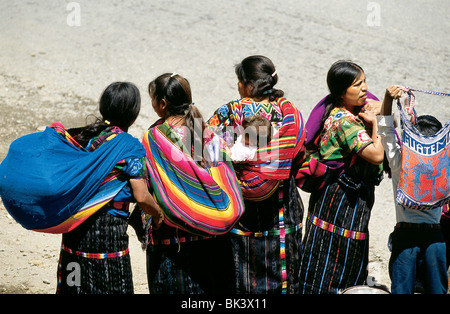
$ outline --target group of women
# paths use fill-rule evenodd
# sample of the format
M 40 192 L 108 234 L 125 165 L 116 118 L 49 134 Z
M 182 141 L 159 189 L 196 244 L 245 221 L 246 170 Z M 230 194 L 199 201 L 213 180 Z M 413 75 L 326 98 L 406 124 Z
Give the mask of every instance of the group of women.
M 383 148 L 377 135 L 376 119 L 368 104 L 371 96 L 368 92 L 363 69 L 352 62 L 338 61 L 329 69 L 327 80 L 330 94 L 317 105 L 306 124 L 297 107 L 285 98 L 283 90 L 275 88 L 279 76 L 271 60 L 263 56 L 249 56 L 235 67 L 240 98 L 219 107 L 209 119 L 204 119 L 197 107 L 193 105 L 190 86 L 187 79 L 175 73 L 163 74 L 150 82 L 148 89 L 154 111 L 161 118 L 148 129 L 142 141 L 145 153 L 140 152 L 117 163 L 110 174 L 129 182 L 111 201 L 72 231 L 64 233 L 58 271 L 58 293 L 133 293 L 132 273 L 128 248 L 127 225 L 132 224 L 146 249 L 148 285 L 150 294 L 191 293 L 291 293 L 335 293 L 352 286 L 364 284 L 367 274 L 369 241 L 368 224 L 374 200 L 374 189 L 381 179 L 383 155 Z M 128 129 L 139 115 L 140 103 L 139 91 L 132 83 L 120 82 L 109 85 L 100 99 L 101 120 L 84 128 L 61 131 L 73 144 L 90 151 L 95 151 Z M 235 168 L 226 154 L 242 131 L 243 118 L 253 115 L 262 115 L 271 122 L 274 132 L 268 145 L 258 148 L 254 159 Z M 307 213 L 304 208 L 298 189 L 303 187 L 311 194 Z M 81 276 L 79 282 L 68 280 L 73 274 L 72 263 L 80 264 Z M 139 204 L 134 210 L 129 209 L 131 203 Z M 305 214 L 306 228 L 301 225 Z

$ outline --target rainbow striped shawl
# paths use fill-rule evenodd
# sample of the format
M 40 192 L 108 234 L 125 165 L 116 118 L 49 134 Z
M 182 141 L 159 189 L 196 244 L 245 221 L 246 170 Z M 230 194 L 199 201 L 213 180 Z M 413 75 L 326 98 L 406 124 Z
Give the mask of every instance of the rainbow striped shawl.
M 116 177 L 108 176 L 116 164 L 124 159 L 133 158 L 141 158 L 145 155 L 145 151 L 140 142 L 127 133 L 121 133 L 92 152 L 88 152 L 80 147 L 70 136 L 60 123 L 54 123 L 44 131 L 23 136 L 12 143 L 6 157 L 0 165 L 0 194 L 5 207 L 14 219 L 27 229 L 47 233 L 65 233 L 74 229 L 116 196 L 127 182 Z
M 268 198 L 277 190 L 281 180 L 287 179 L 292 173 L 291 169 L 296 167 L 296 163 L 300 162 L 299 158 L 304 151 L 304 143 L 306 139 L 306 131 L 301 113 L 294 105 L 285 98 L 278 98 L 275 106 L 271 103 L 267 104 L 254 102 L 251 98 L 245 98 L 240 100 L 231 102 L 227 105 L 220 107 L 213 115 L 208 122 L 209 127 L 215 132 L 225 138 L 231 136 L 228 133 L 231 128 L 233 132 L 237 132 L 245 117 L 256 114 L 262 115 L 268 118 L 278 129 L 266 147 L 258 147 L 255 160 L 246 162 L 243 170 L 239 173 L 239 180 L 244 198 L 247 200 L 258 201 Z
M 171 226 L 175 226 L 192 233 L 202 235 L 214 235 L 223 234 L 229 231 L 242 215 L 244 207 L 242 196 L 232 165 L 227 155 L 223 145 L 218 145 L 214 140 L 204 145 L 214 148 L 220 156 L 212 167 L 202 168 L 196 163 L 186 149 L 177 134 L 167 123 L 160 120 L 157 125 L 150 128 L 143 138 L 143 144 L 146 150 L 148 179 L 155 198 L 165 214 L 165 222 Z

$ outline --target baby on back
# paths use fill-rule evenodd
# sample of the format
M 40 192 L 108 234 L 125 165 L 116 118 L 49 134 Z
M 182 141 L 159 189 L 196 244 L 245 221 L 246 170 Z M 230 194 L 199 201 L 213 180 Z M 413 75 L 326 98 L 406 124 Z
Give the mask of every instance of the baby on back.
M 243 132 L 237 139 L 234 145 L 231 149 L 231 158 L 233 162 L 242 162 L 255 160 L 254 159 L 258 148 L 267 146 L 271 139 L 272 126 L 270 121 L 266 118 L 260 115 L 254 115 L 245 118 L 242 124 Z

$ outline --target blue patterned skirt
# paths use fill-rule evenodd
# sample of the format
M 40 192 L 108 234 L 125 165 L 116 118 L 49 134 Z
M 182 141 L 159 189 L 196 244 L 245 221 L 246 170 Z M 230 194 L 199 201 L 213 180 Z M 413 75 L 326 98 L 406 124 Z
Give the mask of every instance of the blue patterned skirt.
M 134 294 L 131 263 L 128 246 L 129 242 L 127 231 L 128 223 L 126 218 L 112 215 L 104 210 L 100 210 L 71 232 L 63 234 L 62 245 L 58 269 L 58 282 L 57 293 L 62 294 Z
M 368 261 L 369 239 L 368 228 L 371 211 L 374 201 L 374 186 L 362 183 L 357 185 L 345 181 L 345 177 L 342 177 L 337 181 L 310 195 L 309 210 L 306 221 L 306 230 L 302 245 L 302 256 L 300 276 L 300 293 L 307 294 L 335 294 L 352 286 L 365 284 L 368 273 Z

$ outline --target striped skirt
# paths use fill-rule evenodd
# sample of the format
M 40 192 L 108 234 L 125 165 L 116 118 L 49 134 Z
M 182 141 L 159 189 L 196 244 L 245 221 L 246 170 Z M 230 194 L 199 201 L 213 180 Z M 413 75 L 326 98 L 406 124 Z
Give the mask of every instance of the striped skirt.
M 299 225 L 288 230 L 287 234 L 281 234 L 280 230 L 274 235 L 246 235 L 232 234 L 231 237 L 234 249 L 236 280 L 235 285 L 236 293 L 241 294 L 294 294 L 298 293 L 298 288 L 299 254 L 301 246 L 301 226 Z
M 162 237 L 163 234 L 170 235 L 170 230 L 174 228 L 163 225 L 156 233 L 159 236 L 153 239 L 146 249 L 147 259 L 147 275 L 150 294 L 228 294 L 233 293 L 233 279 L 231 246 L 227 235 L 208 238 L 196 236 L 180 230 L 171 237 Z
M 303 205 L 300 195 L 293 179 L 283 182 L 273 196 L 263 201 L 257 202 L 246 201 L 245 211 L 239 222 L 230 234 L 233 249 L 236 293 L 243 294 L 298 294 L 299 286 L 298 274 L 300 267 L 300 256 L 302 233 Z
M 128 250 L 129 239 L 127 233 L 128 221 L 124 218 L 118 217 L 101 210 L 72 231 L 63 235 L 58 271 L 58 282 L 57 293 L 62 294 L 134 294 L 130 256 Z
M 368 228 L 371 211 L 374 201 L 374 186 L 368 186 L 361 184 L 357 187 L 344 184 L 339 180 L 318 191 L 311 194 L 308 214 L 306 218 L 306 227 L 305 234 L 302 244 L 302 252 L 300 278 L 300 293 L 307 294 L 335 294 L 349 287 L 364 284 L 368 274 L 368 259 L 369 239 Z

